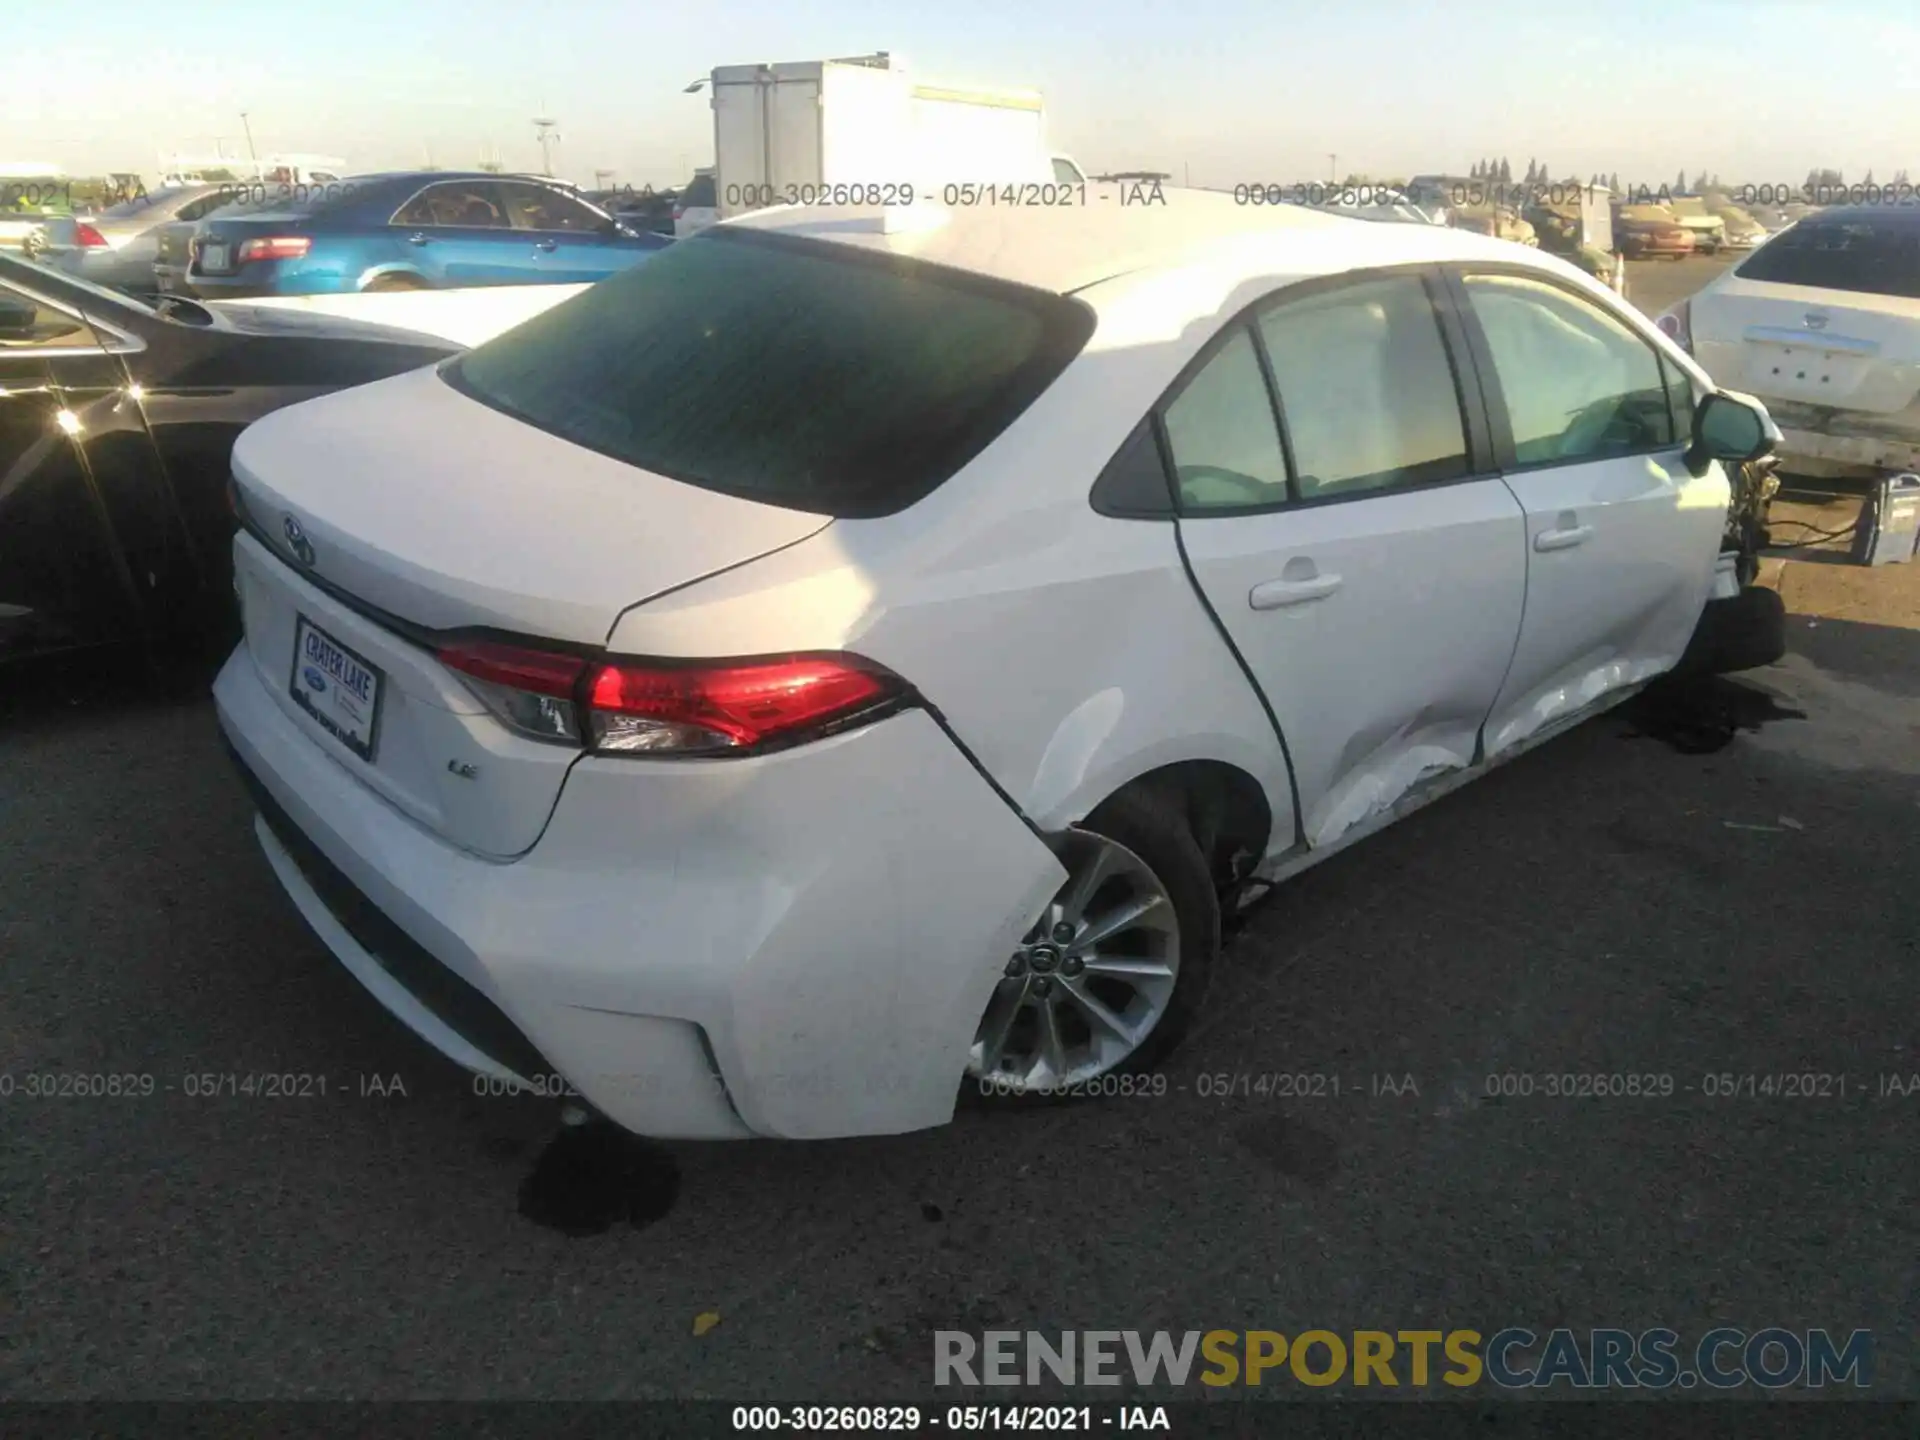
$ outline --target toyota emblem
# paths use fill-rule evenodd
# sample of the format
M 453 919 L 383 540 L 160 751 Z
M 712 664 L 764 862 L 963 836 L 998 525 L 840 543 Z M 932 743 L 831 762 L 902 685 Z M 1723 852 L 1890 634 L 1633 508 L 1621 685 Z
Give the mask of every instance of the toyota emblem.
M 309 567 L 315 565 L 316 556 L 314 548 L 306 536 L 303 529 L 293 515 L 284 516 L 283 529 L 288 545 L 295 557 L 303 565 Z

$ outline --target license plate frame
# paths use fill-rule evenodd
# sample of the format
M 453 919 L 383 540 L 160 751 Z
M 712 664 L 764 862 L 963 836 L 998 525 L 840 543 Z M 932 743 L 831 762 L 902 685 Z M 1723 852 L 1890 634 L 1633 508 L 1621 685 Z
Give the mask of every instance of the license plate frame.
M 386 677 L 380 669 L 302 613 L 296 613 L 288 689 L 293 702 L 353 754 L 370 765 L 374 760 Z M 351 667 L 356 667 L 368 677 L 365 699 L 359 698 Z M 316 654 L 308 654 L 308 635 L 316 636 L 323 644 Z M 324 647 L 331 646 L 338 656 L 327 654 Z

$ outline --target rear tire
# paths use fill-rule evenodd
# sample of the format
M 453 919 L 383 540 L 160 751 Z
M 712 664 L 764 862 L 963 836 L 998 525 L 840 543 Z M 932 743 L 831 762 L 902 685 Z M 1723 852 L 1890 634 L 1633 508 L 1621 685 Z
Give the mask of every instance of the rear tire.
M 1173 1051 L 1202 1008 L 1218 957 L 1222 915 L 1208 866 L 1179 806 L 1165 794 L 1140 788 L 1118 792 L 1061 840 L 1069 877 L 1012 960 L 980 1022 L 963 1093 L 998 1109 L 1125 1093 L 1125 1080 L 1152 1071 Z M 1154 995 L 1161 955 L 1172 962 L 1171 991 Z M 1142 920 L 1098 934 L 1117 917 L 1144 906 Z M 1112 871 L 1078 898 L 1074 892 L 1099 870 L 1101 856 Z M 1135 1028 L 1136 1038 L 1123 1042 L 1101 1012 Z M 1076 929 L 1093 944 L 1050 928 L 1053 924 Z M 1048 1063 L 1048 1035 L 1064 1063 Z M 1170 919 L 1176 933 L 1169 939 L 1162 924 Z M 1120 974 L 1121 967 L 1140 972 L 1136 978 Z

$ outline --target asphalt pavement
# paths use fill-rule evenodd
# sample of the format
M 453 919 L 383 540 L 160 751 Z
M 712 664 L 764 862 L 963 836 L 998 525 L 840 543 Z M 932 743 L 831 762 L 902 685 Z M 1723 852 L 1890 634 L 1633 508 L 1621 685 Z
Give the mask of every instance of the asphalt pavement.
M 1871 571 L 1805 558 L 1770 570 L 1791 605 L 1791 653 L 1781 665 L 1594 720 L 1286 885 L 1233 941 L 1210 1013 L 1170 1069 L 1167 1094 L 1006 1117 L 967 1110 L 939 1132 L 832 1144 L 671 1145 L 631 1154 L 642 1222 L 573 1237 L 522 1214 L 518 1196 L 555 1130 L 551 1102 L 486 1097 L 379 1010 L 304 928 L 267 871 L 205 700 L 165 700 L 104 670 L 9 680 L 0 695 L 0 1305 L 0 1395 L 33 1398 L 711 1397 L 845 1402 L 927 1394 L 935 1329 L 1334 1329 L 1780 1326 L 1876 1332 L 1875 1394 L 1916 1396 L 1912 1341 L 1920 1321 L 1920 1098 L 1884 1088 L 1920 1071 L 1920 565 Z M 1641 1097 L 1547 1098 L 1545 1076 L 1653 1076 Z

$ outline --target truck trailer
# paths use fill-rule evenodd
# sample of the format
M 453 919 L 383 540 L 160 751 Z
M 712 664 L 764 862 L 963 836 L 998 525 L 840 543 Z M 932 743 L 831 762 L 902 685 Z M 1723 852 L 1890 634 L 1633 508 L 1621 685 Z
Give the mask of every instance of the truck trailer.
M 1085 182 L 1072 160 L 1048 149 L 1044 103 L 1038 92 L 939 85 L 917 81 L 896 56 L 883 52 L 853 58 L 716 67 L 710 78 L 714 123 L 716 208 L 721 219 L 776 203 L 895 204 L 938 198 L 941 185 L 959 182 Z

